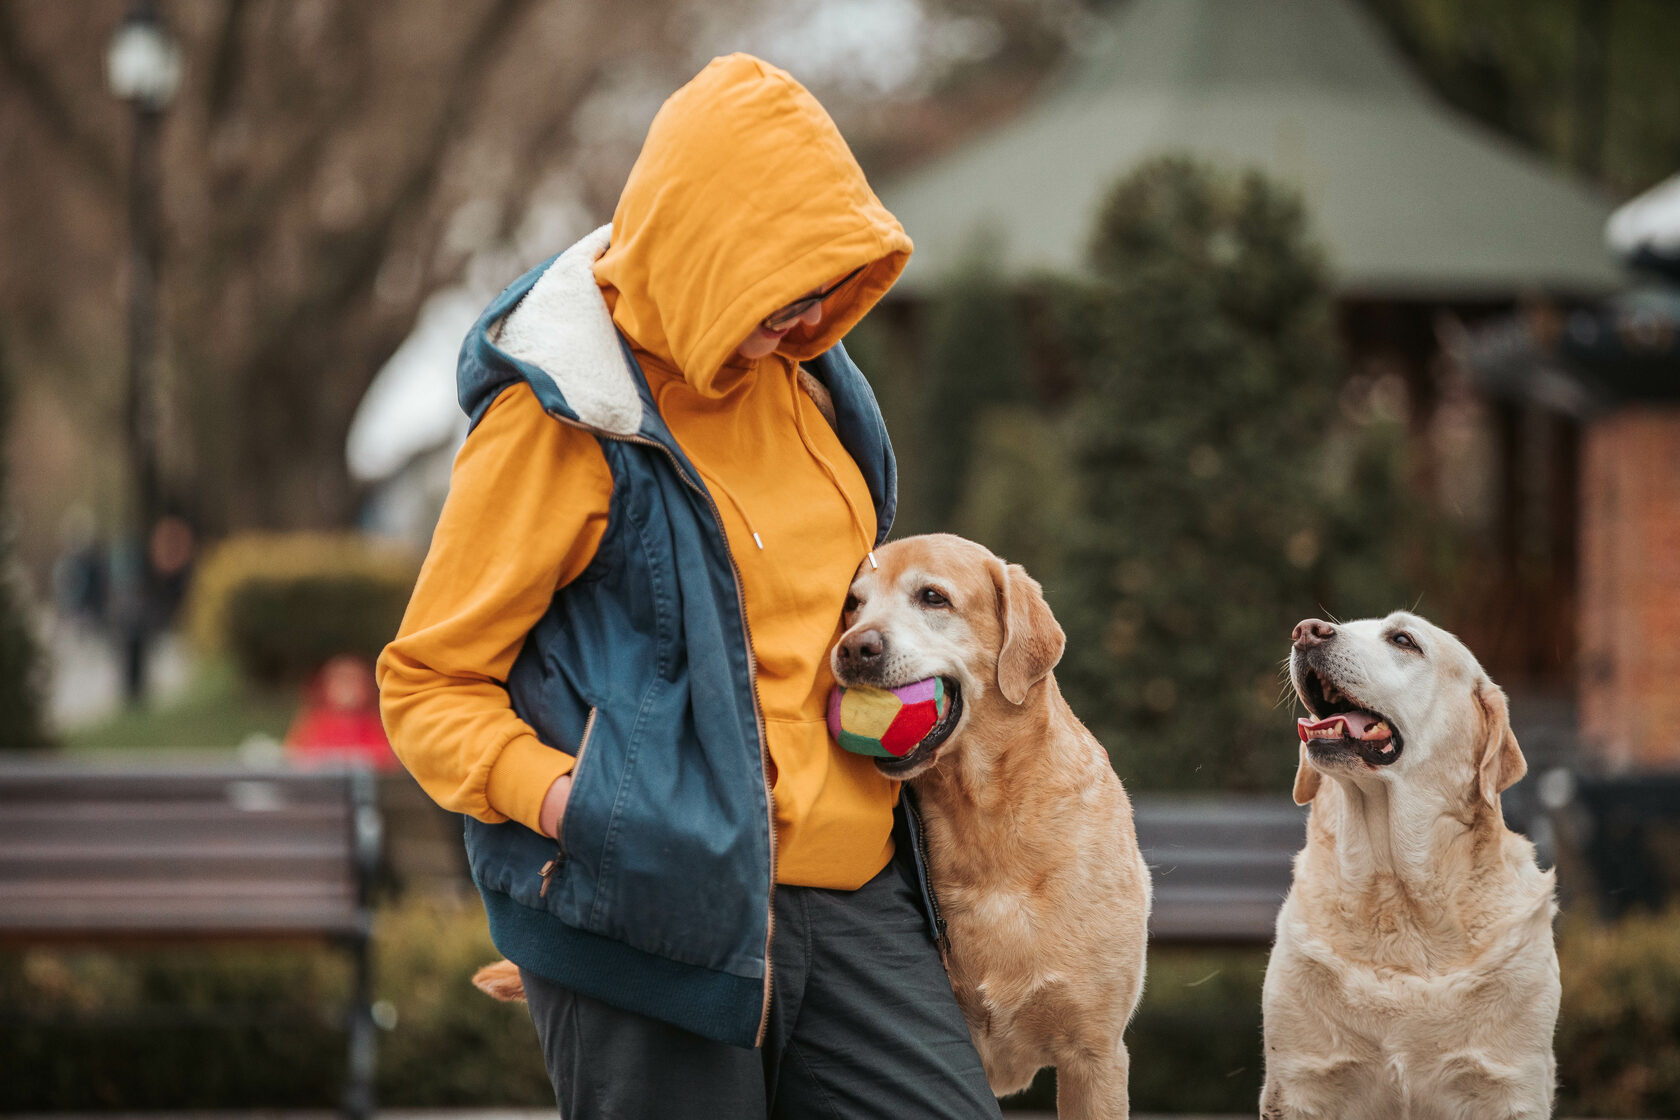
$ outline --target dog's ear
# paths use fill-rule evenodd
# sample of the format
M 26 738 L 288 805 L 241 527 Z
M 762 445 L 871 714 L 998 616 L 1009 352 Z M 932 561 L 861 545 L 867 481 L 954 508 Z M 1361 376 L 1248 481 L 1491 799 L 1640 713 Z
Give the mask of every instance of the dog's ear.
M 1484 732 L 1477 757 L 1478 788 L 1481 797 L 1490 806 L 1497 806 L 1499 794 L 1525 775 L 1527 764 L 1510 726 L 1507 701 L 1504 692 L 1490 681 L 1484 680 L 1477 685 L 1475 694 L 1483 715 Z
M 1298 767 L 1294 782 L 1292 794 L 1294 803 L 1300 807 L 1312 802 L 1319 790 L 1322 779 L 1321 773 L 1309 764 L 1306 743 L 1300 744 L 1300 753 Z
M 1007 701 L 1017 705 L 1024 703 L 1030 688 L 1048 674 L 1060 660 L 1066 645 L 1066 636 L 1053 616 L 1043 596 L 1041 587 L 1020 565 L 997 562 L 992 565 L 1002 637 L 997 664 L 997 685 Z

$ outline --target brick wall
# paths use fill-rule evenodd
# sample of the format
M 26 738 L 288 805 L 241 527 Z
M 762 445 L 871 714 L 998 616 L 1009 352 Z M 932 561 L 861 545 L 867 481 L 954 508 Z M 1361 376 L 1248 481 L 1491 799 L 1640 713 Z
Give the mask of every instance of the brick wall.
M 1580 720 L 1585 749 L 1608 769 L 1680 768 L 1680 408 L 1628 408 L 1591 422 L 1586 432 L 1582 456 L 1580 624 Z

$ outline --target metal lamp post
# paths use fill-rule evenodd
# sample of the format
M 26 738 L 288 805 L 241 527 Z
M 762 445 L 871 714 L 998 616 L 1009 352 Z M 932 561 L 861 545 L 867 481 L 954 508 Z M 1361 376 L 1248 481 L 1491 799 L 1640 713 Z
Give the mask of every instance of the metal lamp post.
M 150 555 L 149 536 L 162 511 L 158 460 L 158 427 L 153 375 L 156 340 L 156 290 L 160 243 L 158 214 L 159 174 L 157 143 L 162 114 L 178 89 L 181 73 L 180 51 L 153 0 L 134 0 L 110 39 L 106 57 L 108 85 L 113 95 L 130 103 L 135 113 L 129 199 L 131 241 L 128 374 L 126 410 L 127 446 L 134 497 L 131 529 L 136 549 L 137 586 L 123 623 L 125 693 L 131 703 L 140 700 L 145 688 L 149 635 L 157 607 L 157 581 Z

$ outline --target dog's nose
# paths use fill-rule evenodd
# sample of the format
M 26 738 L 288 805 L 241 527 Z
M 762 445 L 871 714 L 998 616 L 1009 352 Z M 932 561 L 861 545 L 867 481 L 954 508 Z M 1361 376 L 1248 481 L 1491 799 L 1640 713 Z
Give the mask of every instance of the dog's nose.
M 885 643 L 883 635 L 876 629 L 867 629 L 847 636 L 840 644 L 840 655 L 843 661 L 859 663 L 866 663 L 880 657 L 884 651 Z
M 1324 643 L 1335 635 L 1336 631 L 1332 624 L 1317 618 L 1309 618 L 1297 623 L 1292 632 L 1293 644 L 1295 648 L 1304 650 Z

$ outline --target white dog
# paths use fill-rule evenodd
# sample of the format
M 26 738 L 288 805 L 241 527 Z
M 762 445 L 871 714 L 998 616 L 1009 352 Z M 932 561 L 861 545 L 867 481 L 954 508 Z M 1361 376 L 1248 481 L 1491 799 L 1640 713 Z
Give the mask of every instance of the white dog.
M 1266 1075 L 1260 1110 L 1264 1119 L 1331 1118 L 1338 1120 L 1511 1120 L 1550 1117 L 1555 1075 L 1552 1040 L 1561 991 L 1551 926 L 1555 910 L 1553 873 L 1538 870 L 1531 843 L 1504 827 L 1499 793 L 1523 776 L 1527 766 L 1509 726 L 1505 697 L 1459 640 L 1413 614 L 1336 625 L 1312 618 L 1295 627 L 1290 677 L 1310 716 L 1299 721 L 1300 760 L 1293 793 L 1298 804 L 1312 803 L 1306 845 L 1296 858 L 1293 884 L 1280 912 L 1263 994 Z

